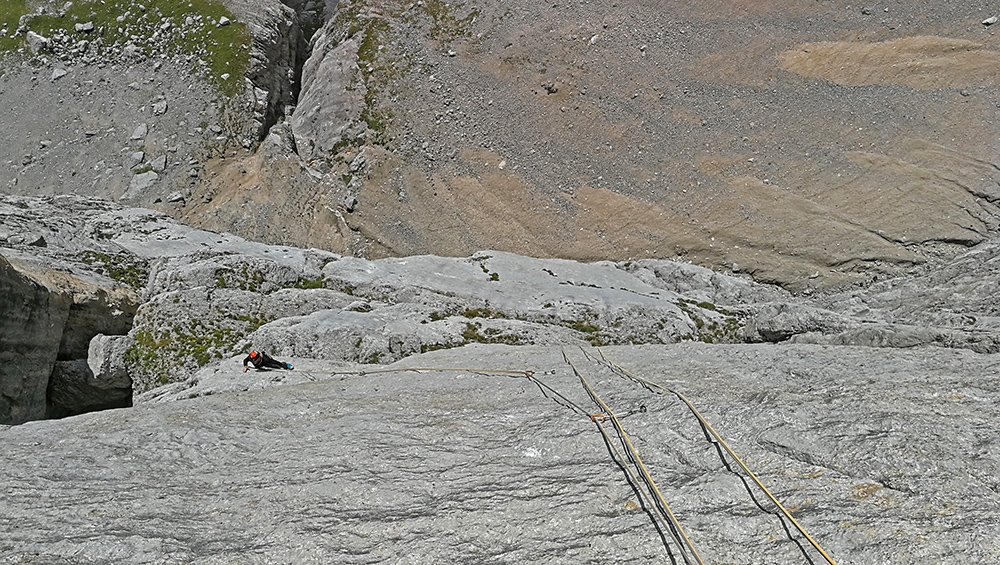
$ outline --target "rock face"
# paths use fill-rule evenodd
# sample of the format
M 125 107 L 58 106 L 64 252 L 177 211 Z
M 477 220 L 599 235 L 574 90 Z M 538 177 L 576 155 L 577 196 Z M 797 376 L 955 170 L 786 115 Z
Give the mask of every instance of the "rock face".
M 360 89 L 352 87 L 356 81 L 358 40 L 354 38 L 346 38 L 333 26 L 326 27 L 314 38 L 312 53 L 303 68 L 303 89 L 291 121 L 298 155 L 308 162 L 315 161 L 323 162 L 339 146 L 346 145 L 365 129 L 357 127 L 364 105 L 365 93 L 363 85 Z
M 613 409 L 667 503 L 706 563 L 799 563 L 824 561 L 728 456 L 723 460 L 688 408 L 672 395 L 657 393 L 608 368 L 602 358 L 684 394 L 826 552 L 839 563 L 925 562 L 948 563 L 987 562 L 998 549 L 991 533 L 1000 510 L 993 492 L 1000 478 L 995 457 L 1000 390 L 989 383 L 991 356 L 928 347 L 899 351 L 855 347 L 685 344 L 591 349 L 477 345 L 430 353 L 384 368 L 403 372 L 374 374 L 320 360 L 295 360 L 317 380 L 282 386 L 267 376 L 302 378 L 298 371 L 242 374 L 236 364 L 218 368 L 213 392 L 199 397 L 194 389 L 135 407 L 0 430 L 7 452 L 0 462 L 0 483 L 5 489 L 0 555 L 6 559 L 81 560 L 394 563 L 407 558 L 419 561 L 521 563 L 642 562 L 679 560 L 679 547 L 659 518 L 651 517 L 618 452 L 624 452 L 610 421 L 591 421 L 590 414 L 606 411 L 591 401 L 573 367 Z M 92 533 L 51 540 L 52 526 Z M 598 422 L 608 430 L 614 447 L 603 441 Z
M 116 288 L 113 282 L 93 284 L 64 273 L 33 270 L 30 265 L 19 264 L 24 272 L 16 271 L 5 258 L 3 276 L 7 288 L 2 313 L 6 358 L 3 363 L 9 373 L 5 381 L 11 383 L 4 387 L 4 405 L 0 406 L 0 423 L 19 423 L 27 420 L 82 412 L 98 407 L 130 405 L 131 399 L 131 382 L 116 385 L 120 389 L 113 399 L 102 399 L 108 387 L 98 386 L 97 399 L 81 399 L 78 405 L 69 399 L 78 395 L 89 370 L 87 366 L 91 338 L 102 333 L 123 335 L 129 332 L 138 303 L 135 293 Z
M 0 196 L 0 561 L 18 562 L 478 563 L 689 562 L 696 549 L 707 563 L 819 563 L 819 554 L 751 479 L 739 456 L 837 562 L 985 563 L 1000 555 L 994 524 L 1000 519 L 996 355 L 1000 353 L 1000 199 L 995 112 L 997 55 L 977 15 L 941 2 L 836 11 L 777 2 L 636 4 L 626 11 L 606 0 L 564 5 L 515 0 L 491 5 L 389 0 L 226 0 L 227 12 L 201 14 L 209 3 L 135 5 L 35 2 L 17 25 L 0 21 L 1 54 L 0 187 L 29 196 Z M 249 348 L 264 349 L 296 370 L 243 372 L 242 357 Z M 686 545 L 666 515 L 667 504 L 691 541 Z M 219 230 L 189 228 L 164 212 Z
M 104 210 L 103 205 L 88 200 L 69 198 L 60 201 L 69 213 L 41 200 L 4 197 L 0 200 L 0 247 L 2 251 L 3 307 L 1 316 L 5 358 L 0 371 L 4 371 L 3 401 L 0 405 L 0 422 L 11 423 L 84 411 L 95 406 L 123 406 L 131 402 L 131 386 L 119 378 L 117 400 L 88 399 L 77 405 L 71 400 L 80 390 L 80 382 L 89 378 L 87 364 L 92 338 L 98 334 L 123 335 L 129 332 L 140 300 L 135 285 L 143 284 L 140 260 L 121 256 L 122 250 L 84 229 L 82 233 L 74 228 L 73 215 L 87 208 L 92 212 Z M 49 240 L 43 248 L 32 244 L 40 238 Z M 100 398 L 106 391 L 96 393 Z
M 689 264 L 658 260 L 582 263 L 484 250 L 463 259 L 431 256 L 368 260 L 316 250 L 267 245 L 185 226 L 160 213 L 76 197 L 32 198 L 0 196 L 3 310 L 2 406 L 10 423 L 135 404 L 130 408 L 0 428 L 6 455 L 1 460 L 0 558 L 45 560 L 398 562 L 402 558 L 456 562 L 547 562 L 669 560 L 685 551 L 653 504 L 609 417 L 612 412 L 704 562 L 791 563 L 822 559 L 702 426 L 681 398 L 634 379 L 641 376 L 684 394 L 827 553 L 840 562 L 985 562 L 999 550 L 990 534 L 999 513 L 1000 466 L 994 459 L 1000 389 L 991 384 L 996 351 L 995 270 L 1000 243 L 988 241 L 947 263 L 910 276 L 838 292 L 798 294 Z M 241 359 L 251 346 L 295 365 L 292 371 L 242 371 Z M 97 533 L 52 541 L 53 528 Z M 84 332 L 52 328 L 74 319 Z
M 57 359 L 62 335 L 61 329 L 67 318 L 71 300 L 65 295 L 50 293 L 48 289 L 15 270 L 6 259 L 0 256 L 0 318 L 3 322 L 0 326 L 0 423 L 19 423 L 45 417 L 47 382 Z
M 8 252 L 50 287 L 72 295 L 55 360 L 90 360 L 90 374 L 67 365 L 48 390 L 64 382 L 72 389 L 49 414 L 72 414 L 101 404 L 80 391 L 80 382 L 88 382 L 98 396 L 113 388 L 122 394 L 108 403 L 124 402 L 126 385 L 141 393 L 171 383 L 197 387 L 197 370 L 255 347 L 275 355 L 369 364 L 390 363 L 416 354 L 474 344 L 541 345 L 593 345 L 668 344 L 687 341 L 716 343 L 785 342 L 894 348 L 933 345 L 991 353 L 1000 352 L 1000 336 L 992 303 L 995 258 L 1000 246 L 991 241 L 948 264 L 916 276 L 875 285 L 871 289 L 797 296 L 782 290 L 688 264 L 660 260 L 584 263 L 553 259 L 536 259 L 495 251 L 481 252 L 464 259 L 423 256 L 372 261 L 317 250 L 267 245 L 187 227 L 151 210 L 121 208 L 84 199 L 7 199 L 8 224 L 22 233 L 46 234 L 47 247 L 28 253 L 33 237 L 9 236 L 7 242 L 20 242 Z M 121 335 L 109 357 L 94 339 L 97 334 Z M 57 261 L 77 277 L 66 277 L 40 267 L 43 260 Z M 96 267 L 120 281 L 83 283 Z M 68 251 L 86 259 L 85 264 L 65 262 Z M 962 293 L 947 292 L 953 282 L 961 283 Z M 127 284 L 143 295 L 128 299 Z M 74 395 L 82 397 L 78 407 L 64 399 Z

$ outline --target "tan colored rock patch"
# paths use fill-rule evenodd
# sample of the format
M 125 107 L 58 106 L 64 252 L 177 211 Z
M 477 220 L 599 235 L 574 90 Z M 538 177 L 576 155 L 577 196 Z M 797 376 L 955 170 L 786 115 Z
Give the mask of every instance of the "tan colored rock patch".
M 901 84 L 916 89 L 954 88 L 978 85 L 991 86 L 999 84 L 1000 53 L 977 42 L 934 36 L 915 36 L 882 43 L 848 42 L 824 42 L 803 44 L 777 55 L 781 66 L 788 71 L 807 77 L 821 79 L 847 86 L 883 84 Z

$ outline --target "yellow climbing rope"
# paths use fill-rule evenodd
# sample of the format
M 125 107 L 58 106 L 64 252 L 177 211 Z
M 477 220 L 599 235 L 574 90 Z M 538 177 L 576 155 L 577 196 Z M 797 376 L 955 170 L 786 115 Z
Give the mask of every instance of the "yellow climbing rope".
M 329 375 L 361 375 L 409 372 L 460 372 L 525 377 L 539 386 L 549 390 L 571 404 L 574 409 L 590 418 L 597 426 L 608 444 L 623 462 L 628 460 L 614 445 L 602 423 L 610 419 L 643 477 L 643 481 L 653 492 L 655 498 L 649 493 L 644 494 L 661 519 L 680 535 L 684 542 L 674 537 L 681 549 L 683 558 L 688 562 L 687 550 L 691 552 L 699 565 L 704 563 L 659 490 L 616 415 L 597 393 L 563 351 L 564 358 L 591 397 L 603 409 L 602 413 L 590 414 L 547 385 L 538 380 L 530 370 L 504 370 L 446 367 L 417 367 L 364 371 L 351 371 L 333 372 Z M 832 558 L 828 555 L 732 449 L 686 396 L 679 392 L 633 374 L 605 357 L 603 351 L 598 348 L 601 358 L 606 365 L 639 383 L 674 395 L 686 405 L 705 428 L 782 513 L 830 565 L 836 565 Z M 639 480 L 629 468 L 623 465 L 626 471 L 638 485 Z
M 603 434 L 608 437 L 598 416 L 606 416 L 611 420 L 636 465 L 642 474 L 646 483 L 654 494 L 661 506 L 654 504 L 652 506 L 657 509 L 661 519 L 670 524 L 684 541 L 680 545 L 685 562 L 689 562 L 685 551 L 685 546 L 690 550 L 698 564 L 704 565 L 703 561 L 663 496 L 617 417 L 611 409 L 597 393 L 582 374 L 564 352 L 565 359 L 581 382 L 588 393 L 603 410 L 603 414 L 593 415 L 591 417 Z M 662 506 L 668 516 L 665 516 L 659 510 Z M 623 461 L 626 459 L 618 452 Z
M 747 474 L 756 485 L 760 488 L 779 510 L 823 557 L 831 565 L 836 565 L 833 560 L 805 530 L 800 524 L 730 447 L 688 398 L 681 393 L 639 376 L 634 375 L 625 369 L 607 359 L 602 351 L 597 348 L 604 362 L 628 377 L 638 382 L 674 395 L 688 406 L 691 411 L 702 424 Z

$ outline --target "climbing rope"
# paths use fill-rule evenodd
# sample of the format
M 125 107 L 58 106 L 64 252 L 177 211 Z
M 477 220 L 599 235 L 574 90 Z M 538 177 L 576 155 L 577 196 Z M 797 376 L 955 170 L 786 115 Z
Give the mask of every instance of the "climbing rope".
M 363 371 L 332 371 L 329 376 L 346 375 L 367 375 L 412 372 L 462 372 L 486 375 L 498 375 L 525 378 L 537 386 L 544 395 L 588 418 L 596 424 L 604 439 L 621 461 L 632 461 L 642 476 L 641 481 L 627 465 L 621 465 L 636 484 L 640 482 L 646 485 L 650 492 L 638 491 L 644 495 L 649 503 L 669 529 L 686 563 L 690 564 L 688 550 L 699 565 L 705 564 L 653 480 L 617 416 L 603 400 L 563 351 L 563 356 L 594 402 L 600 406 L 603 412 L 596 414 L 590 413 L 536 377 L 536 372 L 529 370 L 504 370 L 452 367 L 417 367 Z M 732 449 L 686 396 L 679 392 L 633 374 L 606 358 L 602 350 L 598 348 L 603 364 L 650 390 L 655 389 L 674 395 L 686 405 L 699 421 L 702 426 L 724 449 L 780 511 L 830 565 L 837 565 L 833 560 L 805 530 L 801 525 Z M 615 445 L 602 423 L 610 419 L 628 455 L 623 454 Z M 555 374 L 554 369 L 540 374 Z M 584 356 L 590 357 L 584 350 Z
M 820 554 L 831 565 L 836 565 L 833 560 L 806 531 L 791 514 L 741 459 L 687 397 L 680 392 L 665 387 L 647 379 L 634 375 L 625 369 L 606 358 L 603 352 L 598 347 L 603 363 L 638 383 L 674 395 L 686 405 L 699 421 L 751 479 L 765 494 L 779 510 Z
M 605 416 L 610 419 L 626 449 L 629 453 L 629 458 L 639 470 L 642 475 L 644 482 L 655 497 L 653 506 L 663 521 L 669 525 L 674 538 L 681 550 L 685 563 L 691 563 L 687 553 L 688 549 L 699 565 L 704 565 L 703 561 L 663 496 L 617 417 L 568 357 L 563 351 L 564 358 L 583 385 L 588 394 L 603 410 L 602 414 L 590 416 L 606 439 L 608 435 L 601 422 L 604 419 L 597 416 Z M 626 459 L 618 452 L 620 459 Z

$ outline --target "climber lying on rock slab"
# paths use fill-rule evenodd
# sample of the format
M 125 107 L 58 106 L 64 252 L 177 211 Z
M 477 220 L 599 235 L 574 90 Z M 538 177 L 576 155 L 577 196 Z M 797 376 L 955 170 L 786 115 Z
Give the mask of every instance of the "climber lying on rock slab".
M 248 369 L 248 364 L 253 364 L 254 368 L 258 369 L 271 368 L 293 370 L 292 364 L 279 361 L 271 357 L 264 352 L 255 350 L 250 352 L 248 356 L 243 361 L 243 370 L 245 373 Z

